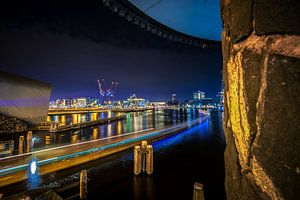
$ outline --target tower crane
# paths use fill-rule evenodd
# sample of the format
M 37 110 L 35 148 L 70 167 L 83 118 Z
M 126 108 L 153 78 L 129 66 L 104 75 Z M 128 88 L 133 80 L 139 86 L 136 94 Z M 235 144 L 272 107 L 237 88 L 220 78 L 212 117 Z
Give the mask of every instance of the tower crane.
M 104 103 L 109 103 L 114 101 L 114 96 L 116 91 L 117 85 L 118 87 L 118 82 L 114 82 L 114 81 L 112 82 L 109 88 L 106 87 L 104 79 L 99 80 L 99 79 L 97 80 L 99 89 L 100 97 L 101 95 L 104 101 Z

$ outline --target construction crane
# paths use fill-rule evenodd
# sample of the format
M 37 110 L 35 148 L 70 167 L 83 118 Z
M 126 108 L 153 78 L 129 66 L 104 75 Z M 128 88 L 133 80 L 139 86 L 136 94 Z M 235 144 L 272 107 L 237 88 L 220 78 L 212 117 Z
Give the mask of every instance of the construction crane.
M 109 88 L 107 88 L 105 83 L 104 79 L 99 80 L 98 78 L 97 82 L 98 82 L 100 96 L 102 96 L 103 97 L 104 103 L 108 103 L 109 104 L 114 101 L 114 97 L 116 89 L 118 85 L 118 82 L 112 82 Z

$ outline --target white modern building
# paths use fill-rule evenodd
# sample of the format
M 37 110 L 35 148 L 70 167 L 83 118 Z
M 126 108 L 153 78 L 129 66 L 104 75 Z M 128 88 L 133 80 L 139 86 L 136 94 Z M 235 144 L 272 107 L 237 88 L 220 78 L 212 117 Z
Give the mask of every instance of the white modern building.
M 193 98 L 195 101 L 200 100 L 205 98 L 205 93 L 200 91 L 195 92 L 193 94 Z

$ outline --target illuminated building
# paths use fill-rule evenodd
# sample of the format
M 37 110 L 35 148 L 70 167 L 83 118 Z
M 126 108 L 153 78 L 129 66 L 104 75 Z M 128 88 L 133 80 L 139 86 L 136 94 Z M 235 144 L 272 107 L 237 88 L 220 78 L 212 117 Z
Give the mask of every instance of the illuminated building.
M 123 101 L 123 106 L 126 107 L 146 107 L 147 101 L 143 98 L 136 98 L 138 97 L 134 94 L 130 96 L 127 100 Z
M 195 101 L 200 100 L 205 98 L 205 93 L 200 91 L 195 92 L 193 94 L 193 98 Z
M 50 101 L 49 104 L 49 108 L 57 108 L 56 103 L 56 101 Z
M 176 94 L 172 94 L 172 96 L 171 100 L 173 103 L 176 102 Z
M 99 104 L 100 100 L 98 98 L 92 97 L 87 97 L 87 107 L 97 107 Z
M 52 101 L 50 101 L 49 106 L 49 108 L 55 109 L 58 108 L 80 108 L 93 107 L 97 107 L 99 104 L 99 100 L 98 98 L 90 97 L 81 97 L 79 98 L 73 98 L 63 99 L 59 99 Z
M 172 94 L 171 101 L 168 102 L 168 105 L 171 106 L 178 106 L 179 104 L 177 100 L 177 98 L 176 94 Z
M 165 102 L 150 102 L 149 104 L 153 107 L 157 108 L 162 107 L 166 107 L 167 105 L 167 103 Z
M 79 98 L 77 98 L 77 107 L 81 107 L 82 108 L 87 106 L 87 99 L 83 97 Z
M 65 106 L 68 108 L 70 108 L 72 104 L 72 100 L 70 99 L 65 99 Z
M 66 106 L 66 100 L 64 99 L 57 99 L 55 102 L 57 107 L 60 108 L 65 108 Z

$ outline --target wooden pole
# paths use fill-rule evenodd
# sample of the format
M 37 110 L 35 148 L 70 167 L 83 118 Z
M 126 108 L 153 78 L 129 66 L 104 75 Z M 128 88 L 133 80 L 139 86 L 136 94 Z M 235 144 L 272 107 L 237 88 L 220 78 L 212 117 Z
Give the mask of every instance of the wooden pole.
M 88 193 L 87 186 L 87 172 L 86 170 L 82 170 L 80 173 L 80 199 L 85 199 L 87 196 L 87 191 Z
M 134 151 L 134 173 L 135 175 L 139 175 L 141 172 L 142 168 L 141 164 L 142 166 L 141 154 L 141 150 L 140 146 L 135 146 Z
M 147 149 L 146 160 L 146 171 L 148 175 L 152 175 L 153 173 L 153 150 L 152 145 L 147 145 Z
M 205 200 L 204 195 L 204 189 L 203 184 L 199 183 L 200 182 L 195 182 L 194 185 L 194 187 L 193 200 Z

